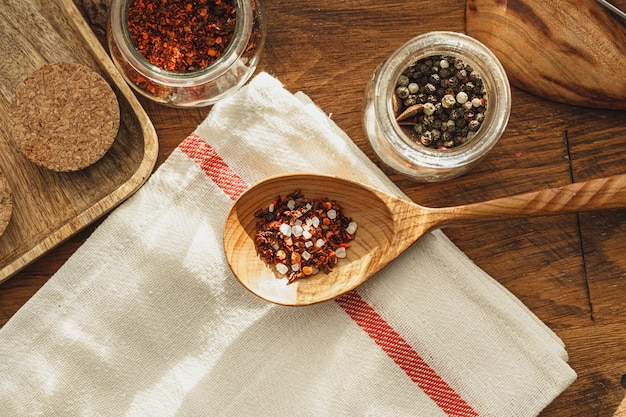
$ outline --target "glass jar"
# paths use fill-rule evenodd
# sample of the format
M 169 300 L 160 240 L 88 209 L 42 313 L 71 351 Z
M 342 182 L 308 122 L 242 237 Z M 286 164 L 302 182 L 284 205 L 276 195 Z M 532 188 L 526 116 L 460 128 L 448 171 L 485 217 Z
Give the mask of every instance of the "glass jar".
M 364 125 L 367 136 L 373 149 L 383 163 L 404 176 L 423 182 L 435 182 L 457 177 L 467 172 L 492 149 L 503 133 L 508 122 L 511 108 L 511 94 L 508 79 L 502 66 L 494 54 L 480 42 L 464 34 L 453 32 L 429 32 L 411 39 L 394 52 L 377 67 L 367 87 L 364 114 Z M 393 98 L 399 76 L 412 64 L 427 57 L 440 55 L 457 58 L 469 65 L 480 75 L 486 94 L 486 107 L 482 124 L 474 136 L 463 144 L 449 148 L 435 149 L 423 145 L 410 136 L 396 121 Z
M 216 61 L 204 68 L 187 72 L 173 72 L 154 65 L 139 53 L 131 38 L 128 27 L 128 12 L 130 0 L 112 0 L 108 26 L 108 44 L 113 61 L 127 82 L 139 93 L 157 102 L 174 107 L 199 107 L 212 104 L 236 92 L 254 73 L 262 52 L 266 33 L 265 17 L 259 0 L 235 0 L 236 16 L 234 34 L 223 53 Z

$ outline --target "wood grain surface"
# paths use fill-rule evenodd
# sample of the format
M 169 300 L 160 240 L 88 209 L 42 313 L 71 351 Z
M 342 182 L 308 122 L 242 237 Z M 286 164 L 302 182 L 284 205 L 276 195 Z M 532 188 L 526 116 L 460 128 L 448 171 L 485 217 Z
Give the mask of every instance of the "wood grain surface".
M 114 68 L 105 51 L 87 25 L 75 25 L 72 15 L 81 17 L 72 0 L 61 0 L 42 3 L 31 0 L 8 0 L 0 8 L 0 51 L 4 57 L 0 64 L 0 170 L 4 172 L 13 195 L 13 212 L 7 227 L 0 241 L 0 283 L 4 280 L 114 207 L 131 194 L 147 179 L 156 161 L 158 145 L 154 128 L 136 98 Z M 85 65 L 100 74 L 113 88 L 120 106 L 121 118 L 119 131 L 111 149 L 95 164 L 76 172 L 57 172 L 35 165 L 20 152 L 12 132 L 13 124 L 10 111 L 13 96 L 20 82 L 44 65 L 58 62 L 70 62 Z
M 626 416 L 626 255 L 626 210 L 588 214 L 567 214 L 549 218 L 519 219 L 446 229 L 446 234 L 477 264 L 511 291 L 561 337 L 567 348 L 570 364 L 578 374 L 578 379 L 542 413 L 540 417 L 589 417 Z M 365 86 L 375 67 L 395 49 L 411 37 L 432 30 L 465 31 L 465 0 L 378 1 L 360 0 L 333 1 L 327 0 L 308 1 L 266 0 L 264 4 L 268 23 L 268 37 L 260 68 L 279 78 L 290 91 L 304 91 L 376 162 L 363 131 L 362 118 Z M 503 137 L 486 158 L 469 173 L 455 180 L 436 184 L 420 184 L 398 176 L 383 167 L 384 171 L 417 203 L 433 207 L 468 203 L 626 172 L 626 111 L 598 109 L 568 105 L 543 98 L 514 87 L 511 119 Z M 87 238 L 95 226 L 90 226 L 56 248 L 0 286 L 0 325 L 9 320 Z M 158 164 L 203 120 L 210 109 L 181 110 L 163 107 L 141 99 L 159 135 Z M 106 7 L 96 4 L 99 0 L 75 0 L 97 34 L 104 35 Z
M 12 215 L 12 211 L 13 201 L 12 192 L 9 186 L 8 181 L 5 175 L 0 170 L 0 236 L 3 234 L 7 227 Z
M 466 32 L 488 46 L 496 54 L 507 70 L 511 83 L 534 94 L 567 104 L 612 109 L 626 109 L 626 30 L 626 20 L 617 17 L 596 1 L 582 0 L 520 0 L 510 1 L 488 0 L 468 0 L 466 14 Z

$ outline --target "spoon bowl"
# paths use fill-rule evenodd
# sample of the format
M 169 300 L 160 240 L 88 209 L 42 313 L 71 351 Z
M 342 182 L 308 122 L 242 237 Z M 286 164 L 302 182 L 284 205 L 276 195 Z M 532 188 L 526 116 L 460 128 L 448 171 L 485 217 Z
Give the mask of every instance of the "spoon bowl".
M 386 254 L 390 252 L 396 243 L 394 234 L 396 222 L 390 207 L 391 197 L 362 185 L 334 177 L 311 174 L 292 175 L 272 177 L 255 185 L 242 194 L 232 208 L 227 218 L 224 236 L 225 253 L 229 264 L 235 275 L 245 287 L 266 300 L 285 305 L 306 305 L 327 300 L 356 287 L 368 276 L 383 268 L 391 259 Z M 347 257 L 339 261 L 329 274 L 321 273 L 289 283 L 259 257 L 254 242 L 257 218 L 253 214 L 261 208 L 266 207 L 278 195 L 284 196 L 299 188 L 307 199 L 326 197 L 339 203 L 346 214 L 354 219 L 358 225 L 356 236 L 347 251 Z
M 244 192 L 233 205 L 226 218 L 224 233 L 224 248 L 227 261 L 234 274 L 243 286 L 265 300 L 282 305 L 303 306 L 329 300 L 356 288 L 386 266 L 422 236 L 434 229 L 450 225 L 517 217 L 537 216 L 626 207 L 626 175 L 620 175 L 483 202 L 443 208 L 428 208 L 357 182 L 326 175 L 304 173 L 283 175 L 269 178 L 254 185 Z M 346 215 L 357 223 L 358 229 L 345 258 L 340 260 L 329 274 L 320 273 L 287 283 L 287 278 L 281 276 L 258 255 L 255 245 L 257 219 L 254 214 L 261 208 L 267 207 L 276 196 L 284 196 L 299 189 L 308 200 L 325 197 L 338 202 Z

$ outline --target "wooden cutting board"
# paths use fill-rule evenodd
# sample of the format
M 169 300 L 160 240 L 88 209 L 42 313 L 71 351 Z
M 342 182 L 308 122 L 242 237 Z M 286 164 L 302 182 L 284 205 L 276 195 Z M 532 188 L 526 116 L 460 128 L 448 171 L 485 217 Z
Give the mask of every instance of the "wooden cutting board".
M 13 211 L 8 225 L 0 240 L 0 283 L 49 250 L 105 214 L 137 190 L 151 173 L 157 158 L 158 142 L 154 128 L 129 87 L 121 77 L 106 53 L 71 0 L 3 0 L 0 9 L 0 103 L 0 169 L 7 179 L 13 195 Z M 121 126 L 113 146 L 101 160 L 80 172 L 58 173 L 34 165 L 18 151 L 12 138 L 11 121 L 8 114 L 11 100 L 17 86 L 25 77 L 45 64 L 63 61 L 86 65 L 103 76 L 114 90 L 120 105 Z
M 501 61 L 513 85 L 534 94 L 559 102 L 582 106 L 615 109 L 626 109 L 626 21 L 610 12 L 595 0 L 466 0 L 466 33 L 482 42 L 492 50 Z

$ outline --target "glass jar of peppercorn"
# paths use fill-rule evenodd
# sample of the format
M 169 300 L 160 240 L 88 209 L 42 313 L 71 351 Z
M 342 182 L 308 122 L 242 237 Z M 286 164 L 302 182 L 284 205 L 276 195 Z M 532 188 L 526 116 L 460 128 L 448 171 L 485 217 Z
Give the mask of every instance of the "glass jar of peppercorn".
M 260 58 L 266 33 L 265 17 L 259 0 L 113 0 L 110 9 L 108 33 L 108 44 L 113 61 L 129 84 L 139 93 L 159 103 L 176 107 L 199 107 L 212 104 L 235 92 L 252 76 Z
M 429 32 L 409 40 L 378 66 L 367 87 L 364 117 L 365 131 L 372 147 L 382 162 L 400 174 L 422 182 L 434 182 L 455 178 L 467 172 L 492 149 L 503 133 L 509 120 L 511 105 L 511 93 L 507 76 L 496 56 L 483 44 L 464 34 L 453 32 Z

